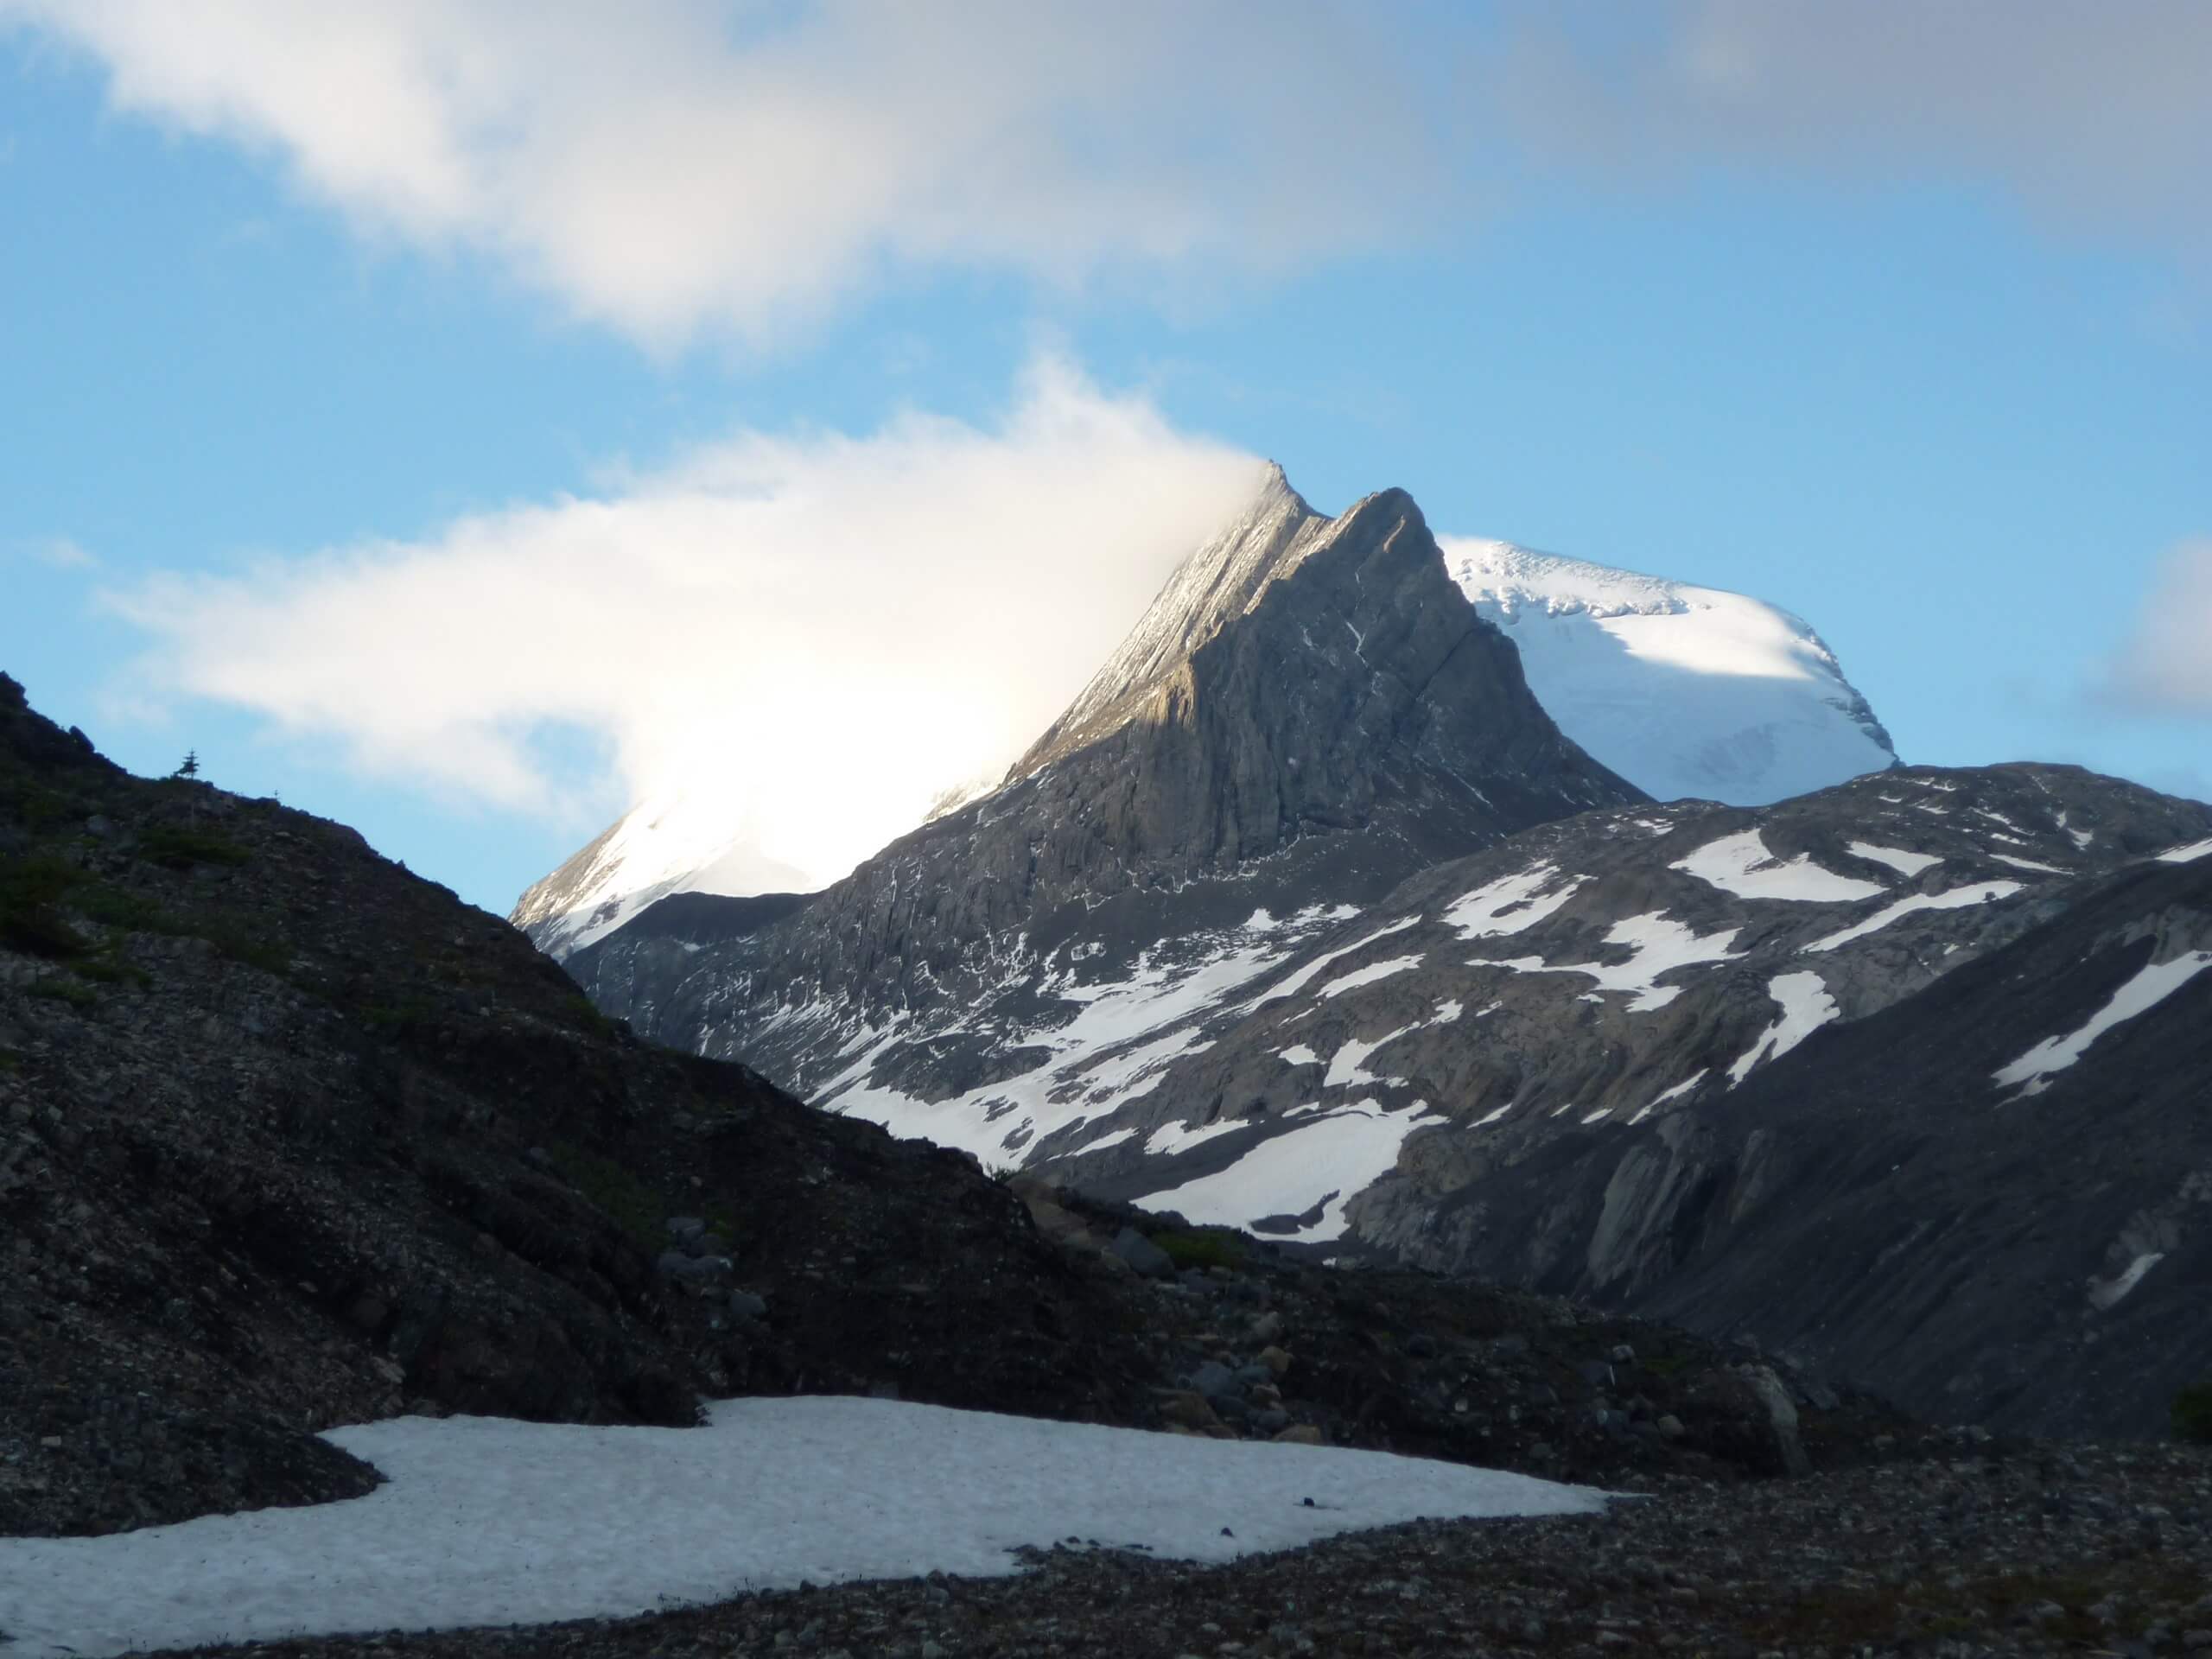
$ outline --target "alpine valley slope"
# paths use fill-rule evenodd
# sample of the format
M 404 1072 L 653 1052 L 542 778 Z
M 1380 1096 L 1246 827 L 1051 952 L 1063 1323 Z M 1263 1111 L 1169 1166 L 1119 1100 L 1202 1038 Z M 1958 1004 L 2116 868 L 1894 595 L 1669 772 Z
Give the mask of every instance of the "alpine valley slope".
M 1879 728 L 1808 630 L 1776 613 L 1528 555 L 1450 564 L 1402 493 L 1372 497 L 1333 522 L 1313 513 L 1278 476 L 1251 512 L 1179 571 L 1131 638 L 996 792 L 921 829 L 811 899 L 666 899 L 568 960 L 598 1005 L 665 1043 L 749 1061 L 818 1103 L 1111 1197 L 1348 1258 L 1376 1256 L 1656 1307 L 1692 1265 L 1713 1285 L 1682 1315 L 1820 1344 L 1823 1302 L 1762 1278 L 1731 1244 L 1756 1195 L 1732 1185 L 1795 1121 L 1849 1125 L 1856 1103 L 1813 1089 L 1743 1117 L 1763 1071 L 1820 1033 L 1822 1053 L 2141 869 L 2212 839 L 2212 810 L 2070 767 L 2018 766 L 1942 772 L 1896 767 Z M 1767 806 L 1651 803 L 1560 735 L 1488 615 L 1506 592 L 1523 620 L 1579 628 L 1647 617 L 1745 638 L 1805 667 L 1793 713 L 1807 716 L 1770 779 L 1829 710 L 1828 754 L 1888 768 Z M 2145 1430 L 2158 1405 L 2045 1376 L 2020 1388 L 1975 1368 L 1981 1325 L 1942 1306 L 1910 1319 L 1878 1315 L 1827 1363 L 1901 1390 L 1916 1409 L 2077 1428 Z M 2038 1186 L 2029 1226 L 2048 1250 L 2001 1312 L 2045 1333 L 2074 1317 L 2124 1225 Z M 2000 1135 L 1980 1115 L 1945 1121 L 1961 1185 L 1914 1198 L 1932 1229 L 2028 1116 L 2011 1111 Z M 2186 1169 L 2146 1156 L 2115 1175 L 2108 1195 L 2132 1213 L 2169 1203 Z M 1735 718 L 1712 703 L 1702 730 L 1788 732 L 1792 708 L 1760 683 Z M 2085 1007 L 2025 1033 L 2022 1050 L 2091 1020 Z M 1678 775 L 1698 745 L 1654 757 Z M 1923 1261 L 1908 1226 L 1897 1262 Z
M 1890 772 L 1753 812 L 1701 804 L 1594 812 L 1436 868 L 1198 1016 L 1145 1031 L 1143 1043 L 1176 1052 L 1145 1096 L 1044 1146 L 1034 1157 L 1084 1189 L 1328 1249 L 1539 1287 L 1717 1332 L 1745 1330 L 1926 1412 L 2050 1432 L 2154 1433 L 2212 1340 L 2201 1233 L 2212 1226 L 2212 1065 L 2202 1005 L 2212 981 L 2212 809 L 2064 766 Z M 2124 1313 L 2143 1350 L 2097 1346 L 2120 1306 L 2155 1288 Z

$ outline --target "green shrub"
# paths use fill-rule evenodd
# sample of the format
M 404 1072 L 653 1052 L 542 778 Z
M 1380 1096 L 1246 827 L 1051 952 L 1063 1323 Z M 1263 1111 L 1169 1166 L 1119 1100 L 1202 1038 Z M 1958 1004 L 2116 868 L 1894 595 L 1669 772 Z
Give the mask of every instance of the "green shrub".
M 2212 1445 L 2212 1378 L 2182 1389 L 2175 1397 L 2170 1410 L 2175 1438 L 2191 1444 Z
M 26 855 L 0 859 L 0 942 L 14 950 L 55 960 L 74 957 L 89 948 L 89 942 L 64 918 L 58 904 L 70 890 L 86 879 L 83 871 L 62 860 L 48 855 Z
M 143 832 L 139 840 L 139 856 L 164 868 L 181 871 L 203 864 L 237 867 L 249 862 L 251 855 L 249 850 L 235 842 L 213 834 L 171 826 L 156 826 Z
M 1166 1254 L 1179 1269 L 1218 1267 L 1235 1268 L 1243 1266 L 1247 1257 L 1245 1241 L 1238 1235 L 1227 1231 L 1192 1230 L 1164 1231 L 1152 1236 L 1151 1242 Z
M 214 946 L 224 957 L 281 977 L 286 975 L 290 964 L 290 952 L 280 943 L 250 932 L 233 923 L 221 918 L 203 918 L 192 931 Z
M 93 883 L 73 896 L 72 907 L 94 922 L 128 931 L 146 932 L 170 936 L 188 935 L 192 931 L 190 923 L 168 912 L 152 900 L 115 887 Z
M 92 1007 L 97 999 L 92 988 L 79 981 L 65 976 L 48 976 L 26 987 L 28 995 L 64 1002 L 80 1009 Z
M 619 1225 L 650 1254 L 664 1247 L 666 1211 L 656 1192 L 635 1173 L 619 1163 L 566 1143 L 556 1143 L 549 1149 L 555 1167 L 578 1192 Z

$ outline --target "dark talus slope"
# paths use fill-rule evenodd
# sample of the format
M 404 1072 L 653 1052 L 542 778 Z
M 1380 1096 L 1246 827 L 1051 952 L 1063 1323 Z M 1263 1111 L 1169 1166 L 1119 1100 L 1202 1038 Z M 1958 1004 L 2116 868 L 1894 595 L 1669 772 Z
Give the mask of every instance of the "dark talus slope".
M 1726 1103 L 1707 1135 L 1620 1156 L 1608 1192 L 1649 1195 L 1648 1222 L 1673 1232 L 1682 1258 L 1669 1279 L 1630 1305 L 1712 1328 L 1748 1328 L 1937 1414 L 1965 1414 L 2018 1431 L 2160 1433 L 2177 1391 L 2212 1376 L 2212 856 L 2183 864 L 2149 863 L 2103 880 L 2042 926 L 1879 1016 L 1818 1035 Z
M 626 927 L 569 960 L 597 1004 L 673 1046 L 744 1058 L 796 1088 L 816 1092 L 839 1073 L 887 1096 L 934 1103 L 1039 1069 L 1085 995 L 1172 965 L 1192 940 L 1259 918 L 1287 938 L 1324 925 L 1331 907 L 1372 903 L 1411 873 L 1536 823 L 1642 798 L 1562 737 L 1527 690 L 1514 649 L 1452 588 L 1420 512 L 1401 491 L 1373 495 L 1333 521 L 1313 513 L 1278 474 L 1241 521 L 1186 562 L 1115 658 L 997 791 L 901 839 L 785 921 L 704 949 Z M 1042 1128 L 1014 1121 L 988 1138 L 1014 1148 Z
M 812 1111 L 742 1068 L 644 1049 L 594 1013 L 569 981 L 508 926 L 381 858 L 345 828 L 190 782 L 133 779 L 27 709 L 16 683 L 0 677 L 0 1530 L 101 1529 L 245 1503 L 332 1495 L 365 1478 L 308 1432 L 413 1408 L 589 1421 L 689 1422 L 698 1390 L 889 1388 L 945 1403 L 1122 1420 L 1141 1403 L 1126 1309 L 1111 1287 L 1036 1236 L 1014 1198 L 958 1156 Z M 656 1268 L 669 1217 L 706 1224 L 678 1277 Z M 767 1298 L 766 1321 L 733 1316 L 733 1285 Z
M 696 1393 L 893 1391 L 939 1403 L 1253 1437 L 1283 1432 L 1600 1480 L 1625 1469 L 1742 1475 L 1859 1459 L 1895 1414 L 1799 1379 L 1796 1427 L 1774 1410 L 1793 1384 L 1707 1341 L 1538 1298 L 1405 1274 L 1335 1275 L 1225 1235 L 1162 1239 L 1235 1265 L 1139 1279 L 1114 1248 L 1128 1216 L 1024 1198 L 958 1155 L 804 1107 L 742 1067 L 646 1048 L 593 1012 L 560 970 L 509 927 L 378 856 L 344 827 L 193 782 L 134 779 L 28 709 L 16 683 L 0 681 L 0 1533 L 96 1532 L 215 1510 L 355 1494 L 375 1478 L 313 1431 L 400 1411 L 466 1411 L 586 1421 L 690 1421 Z M 1225 1354 L 1249 1368 L 1271 1342 L 1287 1372 L 1262 1392 L 1216 1363 L 1213 1396 L 1190 1386 Z

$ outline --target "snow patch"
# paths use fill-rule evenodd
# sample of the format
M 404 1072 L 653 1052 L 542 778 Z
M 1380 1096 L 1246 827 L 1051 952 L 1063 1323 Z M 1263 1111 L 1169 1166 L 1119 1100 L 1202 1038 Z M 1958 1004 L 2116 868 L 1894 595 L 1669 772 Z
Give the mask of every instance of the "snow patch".
M 1922 911 L 1960 908 L 1990 902 L 2022 891 L 2021 883 L 2002 880 L 1947 890 L 1936 894 L 1914 894 L 1898 901 L 1851 926 L 1802 946 L 1806 952 L 1827 952 L 1889 925 L 1904 916 Z
M 1819 973 L 1800 970 L 1770 979 L 1767 994 L 1782 1008 L 1782 1014 L 1729 1069 L 1730 1087 L 1738 1085 L 1758 1064 L 1785 1054 L 1823 1025 L 1835 1020 L 1840 1013 Z
M 1859 841 L 1847 842 L 1847 849 L 1856 856 L 1888 866 L 1909 879 L 1944 861 L 1939 856 L 1888 848 Z
M 2156 855 L 2157 861 L 2177 864 L 2191 862 L 2212 855 L 2212 837 L 2197 842 L 2177 847 Z
M 2091 1280 L 2088 1295 L 2092 1306 L 2100 1311 L 2107 1311 L 2126 1297 L 2139 1283 L 2151 1268 L 2164 1259 L 2166 1252 L 2154 1251 L 2137 1255 L 2124 1270 L 2110 1281 Z
M 1541 864 L 1499 878 L 1466 893 L 1446 909 L 1440 919 L 1458 929 L 1462 938 L 1469 940 L 1519 933 L 1562 907 L 1583 883 L 1583 877 L 1568 877 L 1558 887 L 1559 871 L 1551 864 Z
M 1395 1080 L 1377 1077 L 1363 1070 L 1363 1062 L 1375 1052 L 1418 1027 L 1406 1026 L 1370 1041 L 1351 1039 L 1344 1043 L 1334 1054 L 1322 1084 L 1324 1089 L 1370 1084 Z
M 1327 982 L 1315 994 L 1316 1001 L 1332 999 L 1347 991 L 1388 978 L 1418 967 L 1424 959 L 1421 955 L 1414 955 L 1393 958 L 1356 969 Z
M 1351 944 L 1321 954 L 1258 997 L 1251 1006 L 1255 1007 L 1298 994 L 1330 963 L 1417 924 L 1421 918 L 1417 915 L 1404 917 L 1374 931 Z
M 1886 890 L 1878 884 L 1838 874 L 1814 863 L 1808 853 L 1783 861 L 1769 852 L 1758 829 L 1751 829 L 1709 843 L 1670 866 L 1739 898 L 1805 903 L 1849 903 L 1881 894 Z
M 944 1573 L 1000 1577 L 1020 1570 L 1012 1550 L 1077 1536 L 1178 1559 L 1218 1562 L 1421 1517 L 1596 1513 L 1604 1493 L 1514 1474 L 1379 1452 L 1188 1438 L 876 1400 L 813 1397 L 717 1401 L 702 1428 L 580 1427 L 471 1417 L 405 1418 L 330 1431 L 324 1438 L 377 1465 L 388 1481 L 368 1495 L 334 1503 L 273 1508 L 95 1537 L 0 1539 L 0 1624 L 20 1659 L 95 1659 L 130 1650 L 402 1629 L 447 1629 L 623 1617 L 767 1588 Z
M 2032 872 L 2061 875 L 2069 875 L 2075 873 L 2062 868 L 2007 854 L 1993 852 L 1988 855 L 1993 861 L 2005 863 L 2009 866 Z
M 1679 968 L 1735 959 L 1742 954 L 1728 950 L 1740 929 L 1732 928 L 1710 935 L 1699 935 L 1691 927 L 1667 917 L 1664 912 L 1652 912 L 1616 921 L 1605 937 L 1606 944 L 1627 947 L 1632 954 L 1625 963 L 1550 964 L 1535 957 L 1476 963 L 1525 973 L 1552 972 L 1584 974 L 1592 978 L 1599 990 L 1630 993 L 1629 1013 L 1651 1012 L 1664 1007 L 1681 995 L 1681 987 L 1658 985 L 1659 977 Z
M 1708 1074 L 1709 1068 L 1702 1068 L 1688 1078 L 1663 1091 L 1644 1105 L 1629 1120 L 1630 1127 L 1641 1122 L 1659 1107 L 1687 1095 L 1697 1087 Z
M 1288 1235 L 1268 1235 L 1302 1242 L 1325 1242 L 1342 1237 L 1350 1225 L 1344 1210 L 1351 1198 L 1395 1167 L 1404 1140 L 1416 1128 L 1448 1121 L 1424 1109 L 1424 1102 L 1394 1114 L 1369 1099 L 1315 1117 L 1295 1128 L 1262 1141 L 1224 1170 L 1135 1200 L 1141 1208 L 1176 1211 L 1195 1224 L 1249 1227 L 1271 1216 L 1300 1215 L 1319 1205 L 1322 1213 L 1315 1222 Z
M 1994 1082 L 2003 1087 L 2022 1086 L 2024 1094 L 2038 1094 L 2052 1077 L 2073 1065 L 2101 1036 L 2115 1027 L 2151 1009 L 2212 964 L 2212 950 L 2199 950 L 2145 966 L 2122 984 L 2088 1021 L 2072 1032 L 2044 1039 L 1992 1075 Z

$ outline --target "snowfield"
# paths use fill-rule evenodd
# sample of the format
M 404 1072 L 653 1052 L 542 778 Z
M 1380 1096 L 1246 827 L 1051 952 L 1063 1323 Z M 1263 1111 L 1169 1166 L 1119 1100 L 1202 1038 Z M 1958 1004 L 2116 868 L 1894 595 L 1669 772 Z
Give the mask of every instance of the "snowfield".
M 627 1616 L 755 1589 L 926 1574 L 1002 1575 L 1019 1570 L 1013 1550 L 1069 1540 L 1211 1563 L 1421 1517 L 1494 1517 L 1595 1512 L 1605 1493 L 1498 1471 L 1369 1452 L 1203 1440 L 849 1397 L 721 1401 L 702 1428 L 591 1427 L 480 1418 L 405 1418 L 332 1431 L 326 1438 L 378 1466 L 388 1483 L 364 1497 L 313 1507 L 270 1509 L 94 1538 L 0 1540 L 0 1626 L 10 1659 L 95 1659 L 134 1649 L 354 1631 L 438 1629 Z
M 1895 765 L 1894 751 L 1830 651 L 1803 620 L 1759 600 L 1527 550 L 1506 542 L 1440 536 L 1448 572 L 1471 603 L 1516 644 L 1529 686 L 1562 730 L 1595 758 L 1659 800 L 1700 798 L 1758 806 Z

